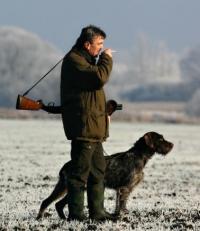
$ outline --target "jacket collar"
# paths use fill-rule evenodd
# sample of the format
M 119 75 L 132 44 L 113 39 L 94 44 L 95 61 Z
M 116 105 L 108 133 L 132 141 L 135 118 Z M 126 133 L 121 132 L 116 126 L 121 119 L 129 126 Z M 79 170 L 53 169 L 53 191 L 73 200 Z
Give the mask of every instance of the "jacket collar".
M 96 58 L 90 55 L 85 49 L 81 49 L 73 48 L 72 50 L 74 51 L 85 58 L 89 63 L 95 65 L 96 63 Z

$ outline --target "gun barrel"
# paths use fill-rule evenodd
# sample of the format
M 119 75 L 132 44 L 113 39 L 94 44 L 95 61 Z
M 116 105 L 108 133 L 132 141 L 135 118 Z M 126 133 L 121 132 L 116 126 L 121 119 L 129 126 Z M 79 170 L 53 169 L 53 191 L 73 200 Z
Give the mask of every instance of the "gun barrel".
M 122 110 L 123 106 L 122 104 L 117 104 L 116 109 L 117 110 Z

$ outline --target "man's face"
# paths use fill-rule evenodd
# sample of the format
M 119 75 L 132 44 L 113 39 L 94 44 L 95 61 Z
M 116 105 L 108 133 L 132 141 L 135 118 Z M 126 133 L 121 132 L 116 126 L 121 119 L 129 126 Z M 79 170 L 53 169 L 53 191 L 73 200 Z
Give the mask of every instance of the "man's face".
M 91 42 L 86 42 L 84 45 L 89 54 L 94 57 L 97 56 L 103 47 L 104 39 L 102 36 L 96 36 L 92 39 L 94 40 L 90 43 Z

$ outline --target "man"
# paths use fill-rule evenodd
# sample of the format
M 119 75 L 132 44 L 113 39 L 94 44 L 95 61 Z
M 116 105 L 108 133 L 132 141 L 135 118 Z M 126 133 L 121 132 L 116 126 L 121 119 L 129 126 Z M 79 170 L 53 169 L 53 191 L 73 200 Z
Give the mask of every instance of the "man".
M 81 221 L 85 219 L 84 210 L 84 188 L 87 184 L 87 194 L 89 213 L 89 218 L 93 220 L 102 221 L 108 219 L 113 219 L 113 216 L 104 211 L 104 187 L 103 182 L 105 167 L 105 160 L 103 154 L 102 142 L 108 137 L 108 118 L 106 110 L 106 101 L 103 86 L 108 81 L 110 73 L 112 69 L 112 53 L 111 49 L 106 49 L 101 53 L 106 35 L 100 28 L 91 25 L 82 29 L 81 33 L 75 44 L 69 52 L 64 58 L 61 71 L 61 110 L 64 129 L 67 139 L 71 140 L 71 152 L 72 166 L 70 174 L 68 178 L 68 190 L 69 201 L 68 205 L 69 211 L 69 220 L 77 220 Z

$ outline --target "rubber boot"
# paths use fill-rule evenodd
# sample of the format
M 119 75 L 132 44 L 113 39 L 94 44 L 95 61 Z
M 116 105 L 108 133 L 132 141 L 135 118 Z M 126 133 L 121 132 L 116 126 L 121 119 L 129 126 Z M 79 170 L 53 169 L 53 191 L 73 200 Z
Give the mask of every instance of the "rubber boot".
M 104 188 L 103 184 L 97 184 L 93 185 L 88 185 L 87 190 L 88 203 L 89 211 L 89 218 L 94 221 L 101 222 L 108 220 L 112 220 L 113 221 L 117 220 L 117 217 L 114 215 L 110 214 L 104 210 Z
M 85 217 L 83 210 L 84 210 L 84 189 L 80 188 L 76 188 L 71 186 L 71 187 L 68 188 L 68 206 L 69 212 L 68 221 L 75 220 L 82 221 L 86 219 L 86 215 Z

